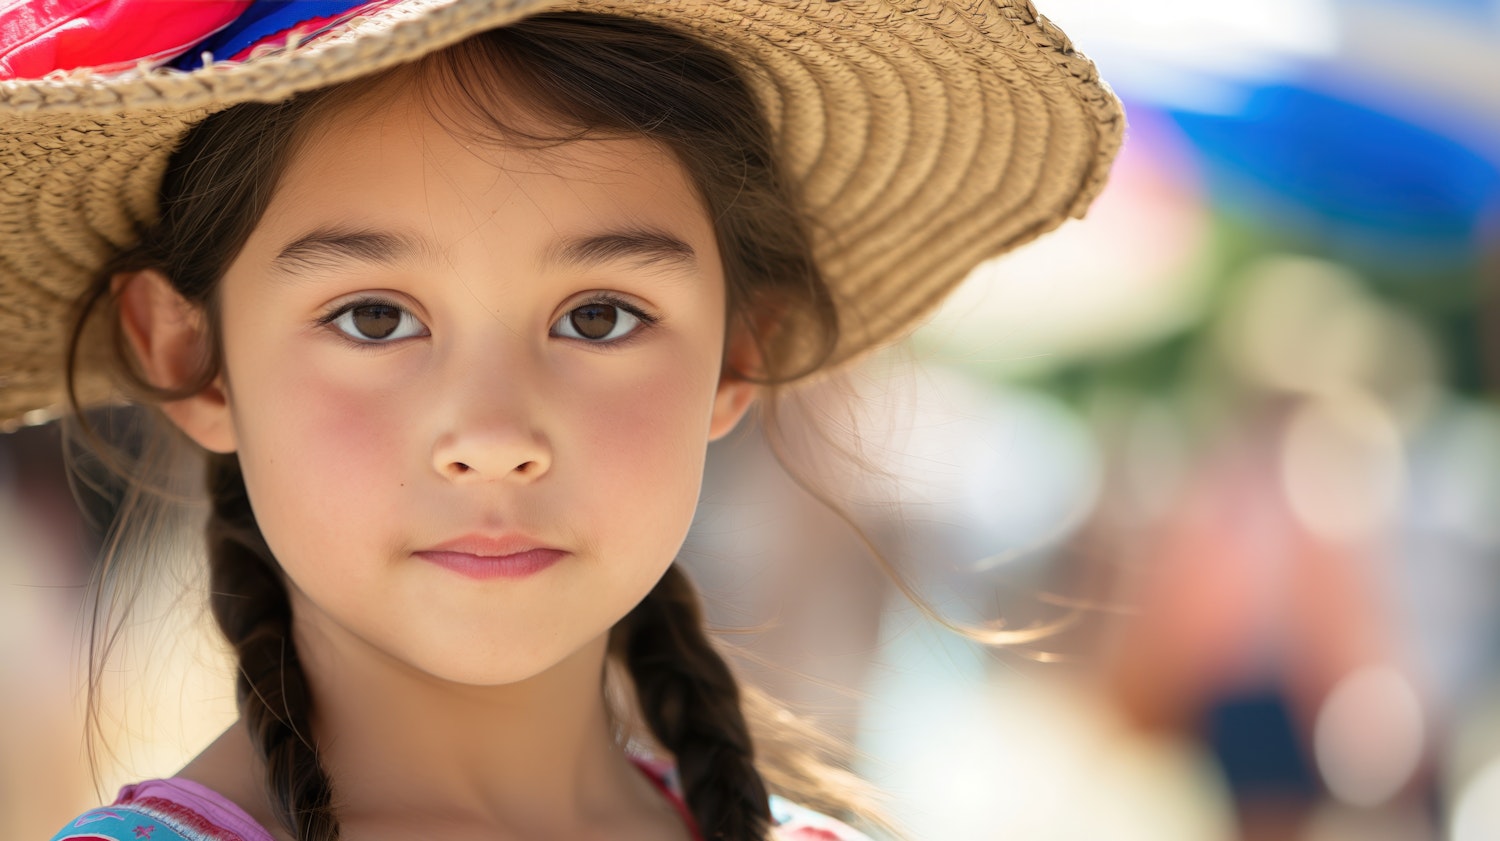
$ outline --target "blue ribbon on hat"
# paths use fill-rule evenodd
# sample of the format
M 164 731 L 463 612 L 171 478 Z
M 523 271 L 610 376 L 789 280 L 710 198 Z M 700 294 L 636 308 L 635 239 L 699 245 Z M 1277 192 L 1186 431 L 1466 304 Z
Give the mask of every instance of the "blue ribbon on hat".
M 220 60 L 228 59 L 257 44 L 287 33 L 300 24 L 313 20 L 341 16 L 368 4 L 368 0 L 256 0 L 237 19 L 190 49 L 168 65 L 185 72 L 203 67 L 203 55 L 207 53 Z

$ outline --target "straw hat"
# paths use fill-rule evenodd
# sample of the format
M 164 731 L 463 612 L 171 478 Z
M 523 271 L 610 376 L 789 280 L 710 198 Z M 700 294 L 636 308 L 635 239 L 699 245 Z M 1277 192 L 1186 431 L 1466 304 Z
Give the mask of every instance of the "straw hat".
M 737 59 L 775 129 L 781 158 L 818 222 L 814 250 L 842 309 L 858 308 L 860 317 L 846 319 L 837 358 L 844 361 L 907 330 L 978 264 L 1082 214 L 1103 183 L 1123 133 L 1123 112 L 1092 66 L 1027 0 L 953 3 L 921 0 L 410 0 L 381 7 L 304 43 L 238 62 L 219 62 L 191 72 L 144 67 L 106 76 L 81 70 L 53 73 L 42 79 L 0 81 L 0 421 L 39 420 L 57 412 L 63 400 L 63 358 L 72 302 L 113 251 L 131 244 L 139 227 L 155 221 L 157 189 L 170 152 L 189 127 L 209 113 L 243 101 L 273 101 L 409 61 L 474 34 L 544 11 L 580 9 L 649 19 L 694 34 Z M 95 365 L 87 366 L 79 390 L 89 403 L 110 399 L 111 387 Z M 85 359 L 96 358 L 101 348 L 84 348 Z

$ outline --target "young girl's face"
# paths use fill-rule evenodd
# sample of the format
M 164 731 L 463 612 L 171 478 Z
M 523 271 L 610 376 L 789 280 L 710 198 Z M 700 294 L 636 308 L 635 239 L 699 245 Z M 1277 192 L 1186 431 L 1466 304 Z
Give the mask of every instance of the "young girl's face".
M 292 586 L 298 637 L 352 656 L 375 651 L 436 677 L 471 684 L 500 684 L 528 678 L 588 647 L 645 596 L 679 551 L 697 502 L 707 441 L 731 429 L 751 396 L 747 383 L 720 378 L 726 324 L 724 283 L 713 228 L 688 178 L 668 152 L 644 140 L 587 140 L 537 150 L 475 140 L 436 121 L 416 96 L 396 90 L 323 122 L 295 154 L 265 215 L 223 279 L 219 297 L 228 417 L 256 518 Z M 481 556 L 545 549 L 503 562 Z

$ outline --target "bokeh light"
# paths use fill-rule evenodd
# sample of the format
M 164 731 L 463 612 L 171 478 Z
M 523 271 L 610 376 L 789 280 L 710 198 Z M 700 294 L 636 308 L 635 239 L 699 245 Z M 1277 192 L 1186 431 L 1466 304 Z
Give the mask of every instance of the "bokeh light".
M 1387 801 L 1412 779 L 1426 747 L 1422 707 L 1410 682 L 1394 668 L 1372 665 L 1349 674 L 1330 692 L 1318 714 L 1314 739 L 1317 764 L 1333 795 L 1353 806 L 1374 807 Z

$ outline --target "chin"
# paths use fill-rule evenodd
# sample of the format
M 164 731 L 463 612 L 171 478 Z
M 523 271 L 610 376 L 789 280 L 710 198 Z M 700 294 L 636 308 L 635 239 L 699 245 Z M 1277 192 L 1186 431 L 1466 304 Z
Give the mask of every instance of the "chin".
M 499 687 L 521 684 L 553 673 L 578 672 L 597 675 L 603 661 L 607 645 L 607 633 L 595 639 L 581 640 L 577 645 L 554 648 L 547 646 L 522 649 L 514 643 L 481 647 L 472 645 L 466 649 L 455 647 L 439 656 L 410 658 L 406 662 L 418 670 L 443 682 L 470 687 Z
M 554 662 L 534 663 L 513 662 L 500 664 L 488 663 L 443 663 L 419 668 L 428 675 L 441 681 L 459 686 L 483 688 L 511 686 L 527 682 L 548 672 L 558 664 Z

